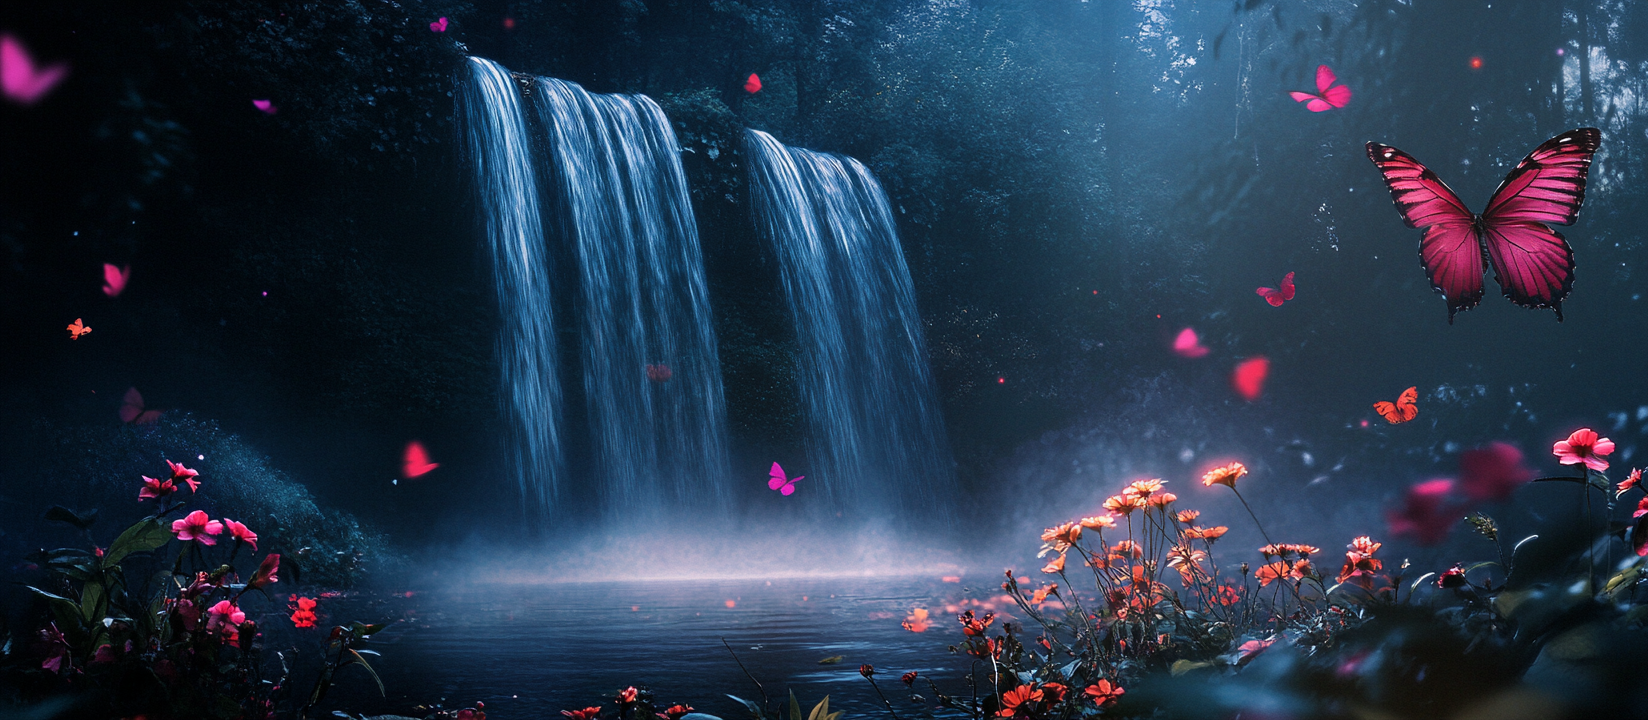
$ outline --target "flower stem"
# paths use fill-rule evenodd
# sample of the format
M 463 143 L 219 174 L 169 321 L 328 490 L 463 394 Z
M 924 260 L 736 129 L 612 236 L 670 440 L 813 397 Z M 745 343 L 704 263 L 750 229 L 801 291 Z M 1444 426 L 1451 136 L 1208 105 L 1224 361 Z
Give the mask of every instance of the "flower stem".
M 1258 518 L 1245 499 L 1233 485 L 1232 490 L 1241 502 L 1260 531 L 1267 543 L 1274 545 L 1274 543 L 1268 535 Z

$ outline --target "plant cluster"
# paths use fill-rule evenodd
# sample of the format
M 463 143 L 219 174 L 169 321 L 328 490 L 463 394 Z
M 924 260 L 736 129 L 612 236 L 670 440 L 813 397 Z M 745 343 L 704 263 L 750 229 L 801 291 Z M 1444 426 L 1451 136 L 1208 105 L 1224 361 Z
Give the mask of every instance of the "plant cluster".
M 167 473 L 159 477 L 142 476 L 137 492 L 139 502 L 154 503 L 155 511 L 136 522 L 105 546 L 98 545 L 91 530 L 98 513 L 79 514 L 57 505 L 45 517 L 81 529 L 91 547 L 67 547 L 33 553 L 27 559 L 46 573 L 46 581 L 25 588 L 45 603 L 50 618 L 23 642 L 9 642 L 3 670 L 7 683 L 25 703 L 64 697 L 90 716 L 269 719 L 286 706 L 296 707 L 297 717 L 307 717 L 334 684 L 339 669 L 356 664 L 378 679 L 359 646 L 384 626 L 358 623 L 331 628 L 318 678 L 306 694 L 294 694 L 292 673 L 282 654 L 279 673 L 267 674 L 258 624 L 247 615 L 246 603 L 260 595 L 272 602 L 268 588 L 279 581 L 283 556 L 270 552 L 257 559 L 259 535 L 244 523 L 190 508 L 182 490 L 192 497 L 203 482 L 198 471 L 166 459 Z M 315 627 L 314 599 L 294 597 L 293 624 L 298 627 Z

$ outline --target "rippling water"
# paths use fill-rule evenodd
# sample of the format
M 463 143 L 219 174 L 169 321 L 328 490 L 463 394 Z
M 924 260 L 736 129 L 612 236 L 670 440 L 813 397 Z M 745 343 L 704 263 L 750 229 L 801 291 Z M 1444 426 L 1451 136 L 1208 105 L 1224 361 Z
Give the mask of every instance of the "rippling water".
M 473 585 L 379 605 L 378 612 L 404 612 L 410 619 L 389 628 L 369 646 L 383 655 L 375 662 L 390 693 L 381 709 L 405 712 L 414 705 L 445 700 L 449 708 L 483 700 L 491 719 L 559 717 L 559 710 L 600 704 L 610 707 L 612 694 L 629 685 L 650 687 L 659 706 L 683 702 L 701 711 L 730 719 L 747 717 L 747 712 L 724 693 L 759 700 L 761 694 L 722 644 L 723 637 L 776 703 L 792 689 L 808 707 L 825 695 L 850 717 L 885 712 L 870 685 L 858 673 L 859 664 L 874 664 L 881 689 L 900 711 L 914 707 L 898 676 L 912 669 L 934 679 L 946 694 L 969 696 L 968 661 L 947 651 L 962 636 L 952 614 L 963 607 L 998 610 L 1004 603 L 995 582 L 946 583 L 937 578 L 855 578 L 628 582 L 530 585 Z M 903 629 L 900 622 L 917 606 L 932 611 L 932 628 L 920 634 Z M 818 661 L 839 654 L 840 663 L 824 665 Z M 922 682 L 918 687 L 931 705 L 932 693 Z M 357 691 L 367 681 L 351 678 Z

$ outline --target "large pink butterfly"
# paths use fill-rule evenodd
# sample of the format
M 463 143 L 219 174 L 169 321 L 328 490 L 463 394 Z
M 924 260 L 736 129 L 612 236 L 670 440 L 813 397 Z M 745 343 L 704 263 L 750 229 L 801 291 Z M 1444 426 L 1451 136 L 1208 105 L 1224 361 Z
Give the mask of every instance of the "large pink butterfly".
M 1265 299 L 1270 306 L 1278 307 L 1282 306 L 1284 302 L 1292 300 L 1296 295 L 1295 272 L 1289 272 L 1282 279 L 1277 288 L 1263 287 L 1256 288 L 1256 293 Z
M 58 63 L 37 67 L 23 44 L 12 35 L 0 35 L 0 88 L 8 99 L 23 105 L 32 105 L 38 101 L 68 74 L 68 64 Z
M 413 440 L 406 445 L 403 452 L 403 473 L 410 478 L 415 478 L 426 474 L 439 467 L 440 463 L 430 462 L 429 454 L 420 441 Z
M 789 496 L 795 492 L 795 483 L 801 480 L 805 476 L 798 476 L 792 479 L 787 477 L 785 472 L 778 463 L 774 462 L 770 471 L 769 489 L 778 491 L 784 496 Z
M 1332 70 L 1325 64 L 1318 67 L 1316 77 L 1317 94 L 1296 91 L 1288 93 L 1296 102 L 1307 102 L 1306 108 L 1313 112 L 1323 112 L 1331 109 L 1344 107 L 1352 97 L 1352 92 L 1346 85 L 1333 86 L 1337 79 Z
M 1450 325 L 1456 313 L 1477 306 L 1484 294 L 1483 275 L 1490 264 L 1506 298 L 1526 308 L 1552 308 L 1562 321 L 1561 303 L 1571 291 L 1574 277 L 1573 251 L 1562 235 L 1545 224 L 1572 225 L 1583 202 L 1588 168 L 1602 138 L 1599 130 L 1590 127 L 1567 131 L 1543 143 L 1513 168 L 1490 198 L 1485 212 L 1474 215 L 1437 175 L 1408 154 L 1387 145 L 1369 142 L 1366 153 L 1384 176 L 1398 210 L 1409 227 L 1424 228 L 1419 255 L 1433 289 L 1447 298 Z
M 148 410 L 140 393 L 134 387 L 128 389 L 123 397 L 121 406 L 118 412 L 120 418 L 123 423 L 144 425 L 157 423 L 162 413 L 157 410 Z
M 130 266 L 117 267 L 106 262 L 103 267 L 104 279 L 103 292 L 110 297 L 118 297 L 124 290 L 129 280 Z

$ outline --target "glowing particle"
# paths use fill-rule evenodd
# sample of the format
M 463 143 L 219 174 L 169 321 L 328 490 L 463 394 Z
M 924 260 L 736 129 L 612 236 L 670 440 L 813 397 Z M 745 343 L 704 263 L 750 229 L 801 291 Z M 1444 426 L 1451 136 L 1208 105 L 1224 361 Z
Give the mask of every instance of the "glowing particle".
M 1560 47 L 1556 49 L 1556 53 L 1559 57 L 1565 55 L 1565 49 Z
M 940 581 L 947 583 L 958 583 L 962 580 L 960 576 L 942 576 Z
M 513 18 L 509 17 L 503 18 L 503 27 L 507 30 L 511 30 L 515 28 L 516 22 Z
M 1370 424 L 1367 419 L 1360 420 L 1360 426 L 1364 428 L 1368 428 Z
M 264 297 L 267 297 L 268 293 L 267 291 L 262 291 L 261 295 Z
M 631 611 L 634 612 L 638 612 L 639 610 L 639 606 L 637 605 L 632 605 L 631 607 Z
M 1005 382 L 1005 378 L 1003 377 L 998 377 L 998 384 L 1004 384 Z
M 736 607 L 736 601 L 732 599 L 725 600 L 725 606 L 730 609 Z
M 1097 295 L 1098 293 L 1098 291 L 1093 289 L 1092 294 Z
M 1472 57 L 1469 62 L 1470 67 L 1473 69 L 1481 69 L 1483 65 L 1483 60 L 1479 57 Z

